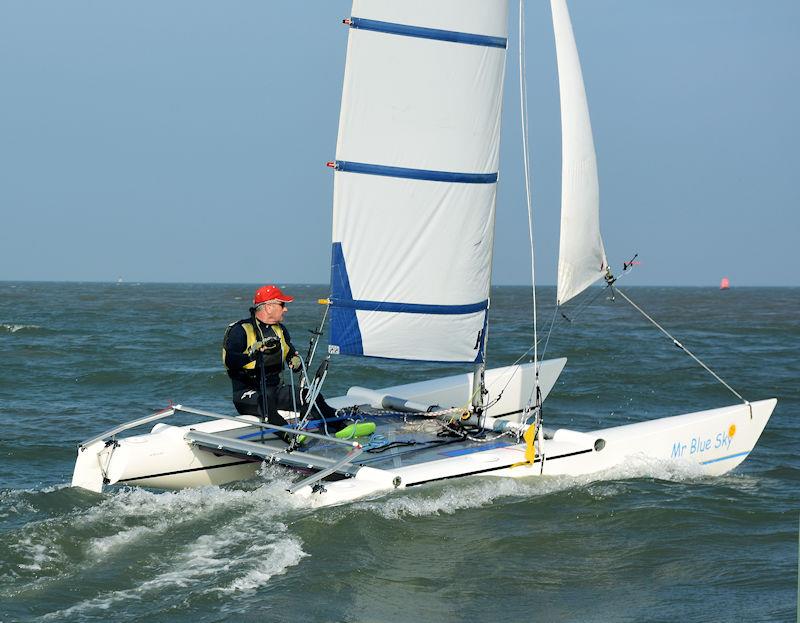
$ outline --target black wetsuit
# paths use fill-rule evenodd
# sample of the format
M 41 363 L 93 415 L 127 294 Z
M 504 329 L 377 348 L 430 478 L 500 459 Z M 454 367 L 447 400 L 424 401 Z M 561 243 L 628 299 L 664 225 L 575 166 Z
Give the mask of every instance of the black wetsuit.
M 232 383 L 234 405 L 240 414 L 256 415 L 274 425 L 286 426 L 288 422 L 278 413 L 278 409 L 291 411 L 295 407 L 300 409 L 305 403 L 299 390 L 299 383 L 294 383 L 294 400 L 292 396 L 292 386 L 283 384 L 281 374 L 284 366 L 297 352 L 292 344 L 288 330 L 282 324 L 278 324 L 289 348 L 284 360 L 280 345 L 252 357 L 245 352 L 247 348 L 247 335 L 242 325 L 248 323 L 252 325 L 253 320 L 248 318 L 238 321 L 229 327 L 224 340 L 225 360 L 228 375 Z M 258 321 L 257 320 L 256 339 L 261 340 L 278 336 L 271 326 Z M 320 394 L 315 402 L 324 419 L 335 418 L 335 410 L 327 404 Z M 267 401 L 267 411 L 264 415 L 262 404 L 260 374 L 264 373 L 264 382 Z M 245 366 L 253 362 L 257 362 L 254 368 L 246 370 Z M 316 419 L 313 413 L 311 419 Z

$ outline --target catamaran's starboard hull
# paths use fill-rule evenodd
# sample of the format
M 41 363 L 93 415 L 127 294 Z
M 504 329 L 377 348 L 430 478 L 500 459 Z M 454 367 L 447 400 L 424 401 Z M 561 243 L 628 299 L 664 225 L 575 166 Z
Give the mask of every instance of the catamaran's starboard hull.
M 484 450 L 478 449 L 460 456 L 394 471 L 394 483 L 400 483 L 398 488 L 405 488 L 448 479 L 470 476 L 492 476 L 504 478 L 523 478 L 535 476 L 585 476 L 614 470 L 613 477 L 628 475 L 646 475 L 655 469 L 662 474 L 670 466 L 683 473 L 698 476 L 716 476 L 726 473 L 741 463 L 750 454 L 775 407 L 777 400 L 769 399 L 746 405 L 737 405 L 583 433 L 562 429 L 544 443 L 544 465 L 538 455 L 532 464 L 525 461 L 525 444 Z M 396 487 L 381 487 L 379 483 L 362 482 L 356 474 L 355 479 L 325 484 L 325 491 L 314 492 L 309 488 L 298 492 L 319 505 L 337 504 Z M 365 482 L 371 474 L 363 474 Z M 614 469 L 627 466 L 627 470 Z
M 525 444 L 520 444 L 488 449 L 479 448 L 450 458 L 392 471 L 393 477 L 387 486 L 387 474 L 381 474 L 380 479 L 372 480 L 374 473 L 356 474 L 356 478 L 324 484 L 324 491 L 307 488 L 297 492 L 321 506 L 341 503 L 395 488 L 408 488 L 428 483 L 469 476 L 489 476 L 511 478 L 542 476 L 584 476 L 612 471 L 608 477 L 645 476 L 654 472 L 663 473 L 670 467 L 681 473 L 699 477 L 721 475 L 738 466 L 752 451 L 773 411 L 778 400 L 770 399 L 746 405 L 742 404 L 583 433 L 561 429 L 544 443 L 544 465 L 538 455 L 532 464 L 525 461 Z

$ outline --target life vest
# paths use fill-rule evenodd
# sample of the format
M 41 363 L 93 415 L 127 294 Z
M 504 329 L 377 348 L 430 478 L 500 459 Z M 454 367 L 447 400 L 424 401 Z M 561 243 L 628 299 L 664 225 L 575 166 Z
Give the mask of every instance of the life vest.
M 264 368 L 277 367 L 281 370 L 283 369 L 285 360 L 290 350 L 290 348 L 285 336 L 284 332 L 280 324 L 268 325 L 280 342 L 280 350 L 278 351 L 264 353 Z M 238 323 L 231 323 L 227 329 L 223 340 L 222 355 L 223 364 L 229 370 L 226 363 L 226 351 L 225 346 L 231 328 L 237 324 L 240 324 L 246 335 L 246 344 L 243 353 L 248 353 L 251 347 L 258 341 L 254 325 L 249 319 Z M 248 363 L 242 368 L 243 370 L 254 371 L 256 366 L 256 359 Z

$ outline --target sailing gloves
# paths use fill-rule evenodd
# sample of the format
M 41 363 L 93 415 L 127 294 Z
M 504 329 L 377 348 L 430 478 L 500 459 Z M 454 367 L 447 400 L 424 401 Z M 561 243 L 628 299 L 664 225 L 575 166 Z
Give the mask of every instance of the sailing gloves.
M 298 354 L 295 353 L 288 362 L 289 366 L 294 372 L 298 372 L 302 370 L 302 361 Z
M 257 341 L 252 344 L 248 351 L 248 356 L 253 357 L 258 351 L 273 352 L 280 347 L 280 340 L 276 337 L 271 336 L 261 341 Z
M 252 358 L 260 351 L 268 353 L 274 352 L 281 347 L 280 340 L 276 337 L 269 337 L 263 340 L 254 342 L 248 350 L 248 355 Z M 289 367 L 295 372 L 301 371 L 303 367 L 302 360 L 296 351 L 293 356 L 288 361 Z

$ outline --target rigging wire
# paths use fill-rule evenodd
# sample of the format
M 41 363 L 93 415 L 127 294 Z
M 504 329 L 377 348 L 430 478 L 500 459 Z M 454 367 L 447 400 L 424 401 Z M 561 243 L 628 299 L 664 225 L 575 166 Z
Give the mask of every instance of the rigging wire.
M 589 297 L 590 296 L 578 297 L 582 300 L 575 306 L 575 311 L 568 317 L 561 309 L 565 306 L 561 305 L 557 305 L 556 307 L 559 311 L 562 319 L 570 323 L 571 323 L 589 307 L 607 290 L 605 286 L 597 289 L 597 291 L 593 296 Z
M 545 338 L 539 338 L 536 342 L 537 344 L 544 339 L 544 343 L 539 357 L 542 362 L 545 359 L 549 344 L 549 340 L 556 328 L 556 322 L 561 314 L 561 319 L 571 323 L 590 306 L 605 292 L 607 285 L 601 288 L 598 288 L 596 293 L 590 297 L 584 297 L 582 301 L 576 308 L 577 311 L 568 318 L 561 311 L 561 306 L 555 304 L 553 311 Z M 508 367 L 513 367 L 518 364 L 534 350 L 535 345 L 532 345 Z M 498 394 L 494 402 L 498 401 L 514 377 L 516 371 L 510 377 Z M 631 269 L 630 267 L 625 269 L 627 272 L 622 273 L 618 279 L 626 275 Z M 533 389 L 529 397 L 529 402 L 533 398 Z
M 548 331 L 542 351 L 542 360 L 544 360 L 547 350 L 549 343 L 550 338 L 552 334 L 557 317 L 558 309 L 558 305 L 555 305 L 549 326 Z
M 622 291 L 618 288 L 613 287 L 613 282 L 608 286 L 624 299 L 667 337 L 672 341 L 675 346 L 682 350 L 716 379 L 725 387 L 745 404 L 750 406 L 750 402 L 734 389 L 710 368 L 667 331 L 635 303 Z M 751 418 L 752 416 L 752 408 L 751 410 Z
M 531 181 L 529 160 L 527 99 L 527 89 L 525 75 L 525 57 L 524 0 L 519 1 L 519 75 L 521 116 L 523 151 L 524 173 L 528 219 L 528 228 L 530 245 L 532 289 L 533 319 L 533 328 L 534 336 L 533 343 L 536 384 L 538 390 L 538 384 L 539 369 L 538 361 L 537 306 L 535 284 L 535 261 L 533 227 L 533 218 L 531 192 Z
M 580 296 L 580 302 L 576 305 L 574 313 L 569 316 L 560 311 L 564 305 L 557 305 L 555 309 L 559 310 L 562 318 L 568 322 L 571 323 L 589 307 L 605 292 L 609 285 L 608 279 L 610 278 L 612 284 L 617 282 L 629 274 L 638 263 L 634 260 L 639 256 L 637 252 L 629 262 L 623 262 L 623 272 L 617 276 L 611 275 L 609 267 L 607 270 L 606 283 L 592 296 Z M 611 300 L 614 301 L 614 288 L 611 288 Z
M 535 252 L 533 230 L 533 217 L 531 195 L 531 181 L 529 161 L 527 95 L 527 89 L 525 75 L 525 23 L 524 0 L 519 1 L 519 73 L 521 117 L 523 148 L 524 171 L 528 217 L 528 224 L 531 258 L 532 296 L 533 311 L 534 385 L 533 392 L 535 399 L 533 410 L 535 415 L 534 433 L 541 431 L 542 418 L 541 399 L 541 392 L 539 380 L 538 334 L 537 321 L 537 307 L 535 283 Z M 531 410 L 530 396 L 522 415 L 522 421 L 528 418 Z M 542 458 L 541 467 L 543 471 L 544 463 L 541 434 L 538 435 L 538 447 Z
M 323 300 L 325 307 L 319 326 L 316 330 L 311 330 L 312 336 L 310 341 L 305 363 L 307 368 L 311 366 L 315 355 L 320 336 L 322 336 L 330 304 L 330 297 L 327 299 L 321 299 L 317 302 L 323 305 Z

